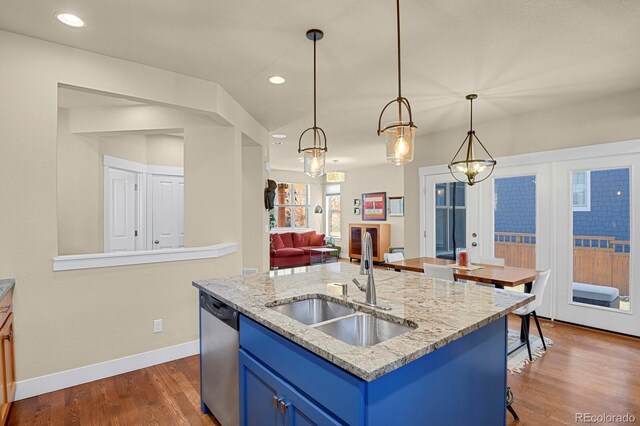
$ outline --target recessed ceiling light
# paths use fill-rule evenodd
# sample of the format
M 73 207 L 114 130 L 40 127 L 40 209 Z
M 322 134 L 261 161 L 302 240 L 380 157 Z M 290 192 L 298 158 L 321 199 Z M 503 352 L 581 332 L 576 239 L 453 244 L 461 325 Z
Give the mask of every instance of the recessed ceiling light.
M 284 78 L 280 76 L 273 76 L 269 78 L 269 82 L 273 84 L 278 85 L 285 83 L 285 78 Z
M 61 13 L 56 15 L 56 18 L 62 23 L 69 26 L 77 28 L 82 27 L 85 25 L 84 21 L 77 16 L 72 14 L 66 13 Z
M 272 134 L 272 137 L 276 139 L 285 139 L 287 136 L 284 134 Z

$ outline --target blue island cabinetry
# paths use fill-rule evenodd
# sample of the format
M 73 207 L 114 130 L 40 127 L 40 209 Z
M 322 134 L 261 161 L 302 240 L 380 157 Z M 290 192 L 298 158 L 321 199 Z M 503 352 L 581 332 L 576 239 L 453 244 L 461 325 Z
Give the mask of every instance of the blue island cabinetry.
M 240 322 L 239 374 L 240 378 L 240 419 L 242 425 L 430 425 L 456 425 L 460 424 L 505 425 L 506 363 L 506 317 L 501 318 L 435 351 L 379 377 L 372 381 L 366 381 L 340 368 L 248 318 L 241 315 Z

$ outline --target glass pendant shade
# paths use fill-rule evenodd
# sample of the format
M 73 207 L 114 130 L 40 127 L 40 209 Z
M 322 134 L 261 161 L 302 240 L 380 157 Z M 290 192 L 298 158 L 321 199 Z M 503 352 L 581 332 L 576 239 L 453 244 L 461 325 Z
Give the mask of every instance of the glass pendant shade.
M 470 129 L 454 157 L 448 166 L 452 175 L 457 181 L 465 183 L 471 186 L 487 179 L 492 173 L 497 162 L 489 153 L 481 141 L 477 137 L 473 128 L 473 101 L 478 96 L 474 94 L 466 95 L 466 99 L 470 101 Z
M 386 151 L 387 161 L 398 166 L 406 164 L 414 160 L 414 140 L 416 131 L 416 127 L 406 122 L 397 122 L 388 124 L 383 132 L 385 137 Z
M 304 173 L 313 178 L 318 177 L 324 175 L 325 167 L 325 151 L 321 149 L 312 149 L 304 152 Z
M 326 182 L 329 183 L 340 183 L 345 182 L 346 178 L 346 172 L 335 171 L 334 172 L 330 172 L 326 173 Z
M 488 178 L 493 172 L 496 162 L 491 156 L 475 134 L 475 131 L 469 131 L 462 145 L 453 160 L 449 165 L 449 169 L 454 178 L 459 181 L 469 184 L 471 186 Z

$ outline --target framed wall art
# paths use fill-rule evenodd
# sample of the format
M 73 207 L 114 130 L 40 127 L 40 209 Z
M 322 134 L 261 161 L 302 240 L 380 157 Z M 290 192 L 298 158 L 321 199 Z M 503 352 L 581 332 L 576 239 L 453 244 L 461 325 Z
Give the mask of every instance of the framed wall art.
M 387 198 L 386 196 L 386 192 L 376 192 L 374 193 L 366 193 L 362 194 L 362 220 L 367 221 L 386 221 L 387 212 L 386 203 Z

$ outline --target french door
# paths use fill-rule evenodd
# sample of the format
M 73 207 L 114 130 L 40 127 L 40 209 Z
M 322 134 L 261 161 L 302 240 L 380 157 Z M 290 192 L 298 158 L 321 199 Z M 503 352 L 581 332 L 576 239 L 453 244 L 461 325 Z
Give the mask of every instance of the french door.
M 640 202 L 636 194 L 640 184 L 640 154 L 629 154 L 555 163 L 555 178 L 557 189 L 555 193 L 556 214 L 556 280 L 557 318 L 571 322 L 633 335 L 640 335 L 640 296 L 638 288 L 639 272 L 637 267 L 640 236 L 638 217 Z
M 603 145 L 500 158 L 492 177 L 472 187 L 460 184 L 453 190 L 452 179 L 443 166 L 428 167 L 421 170 L 423 194 L 421 206 L 422 230 L 421 256 L 451 257 L 454 248 L 467 247 L 473 263 L 482 258 L 503 258 L 507 266 L 531 268 L 540 271 L 551 270 L 542 305 L 537 311 L 543 316 L 607 330 L 640 336 L 640 271 L 638 255 L 640 251 L 640 197 L 636 197 L 640 184 L 640 145 L 637 140 Z
M 466 248 L 472 261 L 478 260 L 479 241 L 478 237 L 481 211 L 478 207 L 478 194 L 477 187 L 470 187 L 465 184 L 456 182 L 449 173 L 424 176 L 423 181 L 424 193 L 422 234 L 423 233 L 421 252 L 424 256 L 451 259 L 455 259 L 455 253 L 456 249 Z

